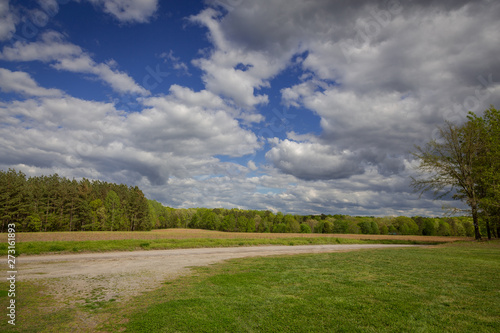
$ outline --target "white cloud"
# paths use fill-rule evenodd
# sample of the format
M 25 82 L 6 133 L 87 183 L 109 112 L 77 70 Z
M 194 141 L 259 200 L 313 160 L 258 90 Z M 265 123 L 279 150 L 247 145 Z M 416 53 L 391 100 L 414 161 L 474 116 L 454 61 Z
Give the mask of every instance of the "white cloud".
M 420 199 L 407 191 L 408 187 L 408 177 L 404 175 L 393 175 L 389 177 L 380 175 L 375 168 L 370 168 L 366 174 L 353 176 L 348 180 L 344 179 L 311 181 L 301 180 L 289 175 L 279 173 L 274 169 L 268 169 L 267 174 L 254 177 L 248 177 L 248 170 L 241 170 L 239 174 L 227 172 L 220 176 L 193 178 L 180 178 L 172 177 L 166 187 L 144 187 L 149 196 L 161 201 L 170 206 L 187 208 L 192 207 L 217 207 L 267 210 L 301 214 L 316 214 L 320 213 L 385 216 L 390 215 L 417 215 L 432 216 L 438 214 L 444 201 L 435 201 L 425 198 Z M 218 164 L 228 170 L 230 165 Z
M 230 115 L 230 108 L 217 97 L 207 92 L 196 93 L 186 88 L 174 87 L 171 95 L 142 99 L 144 110 L 129 114 L 117 110 L 113 104 L 84 100 L 65 95 L 49 97 L 50 90 L 41 88 L 28 76 L 22 74 L 20 78 L 34 86 L 26 90 L 32 90 L 39 98 L 0 104 L 0 113 L 4 126 L 0 128 L 0 153 L 3 157 L 1 165 L 30 165 L 46 168 L 60 169 L 68 173 L 73 168 L 81 176 L 111 179 L 118 182 L 126 175 L 147 186 L 163 185 L 171 177 L 184 178 L 204 174 L 223 172 L 222 164 L 214 155 L 237 157 L 252 153 L 261 146 L 254 133 L 240 127 L 238 122 Z M 20 75 L 7 70 L 6 75 Z
M 184 88 L 173 86 L 173 94 L 165 97 L 152 97 L 143 100 L 144 105 L 150 107 L 139 114 L 133 114 L 128 117 L 131 133 L 136 143 L 141 145 L 147 149 L 158 149 L 179 154 L 203 155 L 212 153 L 226 155 L 235 157 L 253 153 L 259 146 L 254 132 L 242 130 L 239 126 L 238 122 L 227 113 L 216 97 L 205 92 L 195 93 Z M 206 101 L 211 98 L 213 108 Z
M 169 90 L 172 98 L 182 102 L 182 104 L 190 107 L 195 106 L 203 106 L 207 108 L 214 109 L 221 109 L 229 111 L 230 109 L 221 97 L 206 90 L 195 92 L 189 88 L 176 85 L 172 85 Z
M 500 100 L 494 93 L 500 85 L 494 82 L 487 87 L 481 86 L 478 77 L 500 77 L 500 63 L 494 54 L 498 52 L 498 32 L 500 25 L 495 17 L 500 11 L 500 6 L 478 2 L 448 2 L 432 5 L 416 2 L 411 3 L 362 1 L 357 6 L 347 6 L 341 2 L 316 0 L 307 2 L 295 1 L 262 1 L 242 2 L 230 9 L 225 17 L 215 19 L 207 12 L 203 18 L 211 32 L 212 39 L 219 49 L 243 49 L 249 54 L 272 55 L 286 64 L 290 62 L 291 55 L 295 54 L 303 70 L 303 82 L 281 90 L 283 105 L 290 107 L 298 107 L 310 110 L 320 117 L 321 134 L 304 141 L 283 140 L 275 143 L 266 156 L 280 171 L 307 179 L 323 179 L 340 175 L 347 177 L 373 166 L 384 176 L 405 171 L 405 160 L 413 146 L 431 138 L 433 130 L 446 119 L 464 120 L 468 110 L 479 111 Z M 345 150 L 351 152 L 347 161 L 342 154 Z M 307 159 L 312 159 L 315 163 L 307 164 Z M 213 63 L 213 57 L 206 61 Z
M 269 80 L 285 68 L 288 57 L 277 58 L 273 55 L 252 51 L 227 39 L 226 34 L 221 25 L 220 13 L 210 8 L 197 15 L 190 17 L 190 21 L 206 26 L 209 30 L 209 35 L 214 47 L 209 57 L 195 60 L 194 64 L 204 71 L 203 78 L 206 88 L 216 94 L 220 94 L 231 99 L 240 107 L 251 109 L 260 104 L 267 104 L 269 100 L 267 94 L 256 94 L 256 90 L 269 86 Z
M 111 15 L 121 22 L 130 23 L 145 23 L 149 21 L 156 11 L 158 7 L 158 0 L 88 0 L 93 4 L 101 8 L 105 12 Z
M 4 68 L 0 68 L 0 89 L 5 92 L 16 92 L 27 95 L 32 96 L 61 96 L 62 92 L 57 89 L 47 89 L 39 86 L 31 77 L 28 73 L 23 72 L 19 71 L 13 72 Z
M 18 22 L 18 18 L 16 14 L 12 10 L 9 5 L 9 0 L 0 0 L 0 41 L 6 40 L 12 37 L 13 34 L 16 30 L 16 23 Z
M 360 164 L 359 158 L 354 154 L 348 150 L 340 151 L 334 151 L 330 146 L 315 142 L 298 142 L 287 140 L 281 140 L 275 139 L 273 143 L 273 148 L 266 153 L 266 158 L 274 164 L 277 168 L 286 173 L 291 174 L 298 178 L 307 180 L 314 179 L 329 179 L 346 178 L 364 171 Z
M 255 163 L 254 161 L 250 160 L 249 162 L 248 160 L 247 166 L 250 170 L 254 171 L 258 170 L 258 168 Z
M 83 50 L 78 46 L 66 41 L 64 36 L 58 32 L 48 31 L 41 35 L 40 40 L 35 42 L 27 42 L 19 41 L 15 42 L 13 46 L 5 46 L 0 55 L 0 60 L 15 61 L 39 61 L 51 63 L 54 68 L 77 73 L 94 74 L 104 82 L 108 84 L 116 91 L 122 93 L 134 93 L 142 95 L 150 95 L 148 91 L 139 85 L 127 74 L 111 68 L 110 64 L 101 63 L 97 63 Z
M 79 56 L 85 52 L 80 47 L 65 41 L 65 36 L 58 32 L 52 31 L 47 31 L 41 35 L 39 41 L 30 43 L 18 41 L 13 44 L 13 46 L 5 46 L 0 55 L 0 60 L 15 61 L 34 61 L 36 60 L 44 62 L 54 61 L 58 59 L 64 59 Z
M 226 9 L 226 16 L 209 9 L 191 19 L 208 27 L 214 49 L 210 56 L 195 62 L 205 73 L 204 79 L 208 90 L 228 96 L 244 107 L 259 106 L 257 89 L 265 84 L 273 84 L 271 79 L 294 61 L 302 67 L 302 83 L 282 89 L 282 101 L 285 106 L 307 109 L 319 116 L 322 132 L 318 135 L 289 133 L 287 140 L 272 139 L 266 158 L 271 164 L 268 173 L 280 177 L 290 176 L 308 180 L 289 180 L 282 185 L 286 190 L 274 198 L 283 207 L 298 206 L 302 202 L 317 202 L 317 207 L 342 206 L 343 202 L 339 197 L 346 196 L 346 207 L 362 213 L 390 211 L 384 207 L 392 206 L 422 214 L 439 211 L 439 204 L 424 200 L 417 202 L 407 187 L 412 146 L 429 140 L 436 126 L 446 119 L 463 120 L 468 110 L 480 111 L 490 104 L 500 103 L 498 95 L 500 71 L 498 30 L 500 26 L 496 17 L 500 11 L 500 6 L 489 2 L 442 2 L 431 5 L 424 1 L 408 2 L 361 1 L 355 6 L 348 6 L 340 1 L 257 1 L 239 1 Z M 275 60 L 273 66 L 260 64 L 256 59 Z M 250 71 L 258 68 L 260 75 L 251 76 Z M 222 2 L 209 1 L 216 9 Z M 400 184 L 395 187 L 383 187 L 394 182 Z M 290 182 L 301 184 L 294 187 Z
M 76 58 L 72 58 L 62 59 L 53 65 L 54 68 L 79 73 L 85 73 L 94 74 L 102 80 L 110 85 L 115 91 L 125 93 L 134 93 L 142 95 L 149 95 L 148 91 L 139 85 L 127 74 L 111 68 L 110 65 L 101 63 L 96 64 L 88 55 L 84 54 Z
M 159 56 L 161 58 L 167 63 L 169 63 L 172 67 L 174 69 L 180 73 L 184 75 L 191 76 L 189 72 L 188 65 L 187 67 L 186 63 L 182 62 L 179 57 L 174 56 L 174 52 L 171 49 L 168 53 L 166 52 L 161 53 Z
M 268 165 L 257 168 L 256 161 L 249 159 L 246 166 L 233 162 L 224 162 L 212 156 L 221 154 L 236 155 L 254 151 L 259 147 L 253 133 L 242 129 L 224 112 L 201 107 L 208 98 L 189 91 L 184 91 L 192 105 L 184 105 L 179 97 L 171 95 L 145 99 L 146 108 L 141 112 L 128 115 L 120 112 L 110 103 L 87 101 L 65 95 L 57 98 L 49 97 L 4 103 L 0 107 L 1 123 L 10 125 L 0 127 L 0 167 L 14 167 L 32 175 L 56 173 L 68 177 L 84 177 L 137 185 L 149 196 L 174 207 L 193 207 L 197 206 L 278 210 L 302 214 L 323 212 L 332 213 L 383 215 L 408 213 L 428 215 L 440 209 L 441 202 L 419 201 L 407 193 L 408 173 L 383 176 L 373 166 L 361 174 L 353 174 L 349 179 L 317 180 L 302 180 L 292 175 L 281 173 Z M 288 146 L 279 153 L 288 153 L 279 159 L 301 165 L 305 178 L 317 165 L 320 169 L 330 164 L 331 170 L 318 170 L 325 173 L 334 172 L 339 163 L 349 160 L 349 152 L 341 152 L 337 155 L 319 142 L 299 143 L 289 140 L 275 141 L 276 146 Z M 260 174 L 250 177 L 249 173 L 257 170 Z M 199 104 L 192 104 L 198 97 Z M 211 104 L 218 108 L 218 103 Z

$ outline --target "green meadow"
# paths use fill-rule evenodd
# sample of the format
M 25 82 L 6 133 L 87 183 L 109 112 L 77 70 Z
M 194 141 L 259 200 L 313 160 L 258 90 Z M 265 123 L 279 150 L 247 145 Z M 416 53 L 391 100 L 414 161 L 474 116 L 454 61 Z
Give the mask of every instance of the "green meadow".
M 93 332 L 372 332 L 500 332 L 500 241 L 488 242 L 460 242 L 423 248 L 380 249 L 331 253 L 235 259 L 205 267 L 194 267 L 190 275 L 165 281 L 159 289 L 144 293 L 127 302 L 100 302 L 90 299 L 74 307 L 68 307 L 63 300 L 48 296 L 49 283 L 42 286 L 18 282 L 18 315 L 16 328 L 7 327 L 5 319 L 0 325 L 0 331 L 33 332 L 58 332 L 77 331 L 82 320 L 94 320 L 100 323 Z M 6 301 L 7 295 L 0 292 L 0 298 Z M 2 291 L 8 285 L 2 281 Z
M 170 282 L 161 289 L 149 295 L 156 302 L 134 315 L 126 326 L 128 332 L 376 332 L 500 332 L 500 243 L 491 243 L 454 244 L 433 248 L 367 250 L 341 253 L 319 254 L 233 260 L 216 266 L 198 268 L 193 276 Z

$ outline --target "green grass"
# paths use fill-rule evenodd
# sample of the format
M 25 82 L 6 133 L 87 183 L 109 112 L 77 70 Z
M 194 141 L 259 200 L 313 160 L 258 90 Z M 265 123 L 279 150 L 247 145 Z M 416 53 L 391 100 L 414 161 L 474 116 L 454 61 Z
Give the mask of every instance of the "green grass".
M 249 246 L 266 245 L 301 245 L 324 244 L 370 244 L 374 243 L 391 244 L 438 244 L 435 242 L 421 242 L 401 240 L 361 240 L 342 238 L 286 238 L 264 239 L 224 239 L 195 238 L 191 239 L 161 239 L 137 240 L 133 239 L 121 240 L 76 241 L 54 241 L 22 242 L 16 243 L 16 254 L 70 253 L 87 252 L 123 251 L 144 250 L 173 249 L 186 248 L 219 247 Z M 7 248 L 7 244 L 0 244 L 0 252 L 6 252 Z
M 51 289 L 58 284 L 58 280 L 16 282 L 17 326 L 12 328 L 4 319 L 0 324 L 0 332 L 114 332 L 124 330 L 133 332 L 343 332 L 500 332 L 500 241 L 479 243 L 475 242 L 452 243 L 431 248 L 412 248 L 356 251 L 352 252 L 237 259 L 206 267 L 193 268 L 192 275 L 166 281 L 162 288 L 138 296 L 127 302 L 103 299 L 103 290 L 96 288 L 76 306 L 73 299 L 60 299 L 51 294 Z M 9 284 L 0 280 L 0 305 L 5 308 L 9 299 L 6 292 Z M 97 327 L 88 329 L 89 324 L 96 323 Z
M 78 324 L 78 320 L 75 320 L 76 314 L 75 309 L 65 307 L 64 304 L 58 304 L 55 299 L 47 294 L 51 288 L 47 286 L 36 285 L 25 282 L 16 281 L 16 316 L 15 327 L 7 323 L 8 318 L 5 311 L 4 317 L 0 322 L 0 332 L 17 332 L 28 333 L 51 332 L 67 332 L 74 331 Z M 8 304 L 10 299 L 6 293 L 0 295 L 0 303 L 4 310 Z M 1 290 L 8 290 L 8 286 L 3 280 L 0 284 Z
M 147 300 L 152 303 L 132 316 L 127 326 L 127 332 L 360 332 L 500 332 L 500 242 L 451 244 L 428 249 L 416 248 L 373 250 L 338 253 L 238 259 L 208 267 L 197 268 L 194 275 L 168 282 L 163 288 L 142 296 L 137 302 Z

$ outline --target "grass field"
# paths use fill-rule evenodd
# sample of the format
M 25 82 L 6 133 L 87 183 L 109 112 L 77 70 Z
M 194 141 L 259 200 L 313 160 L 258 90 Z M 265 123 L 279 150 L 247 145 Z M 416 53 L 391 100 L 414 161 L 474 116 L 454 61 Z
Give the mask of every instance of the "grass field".
M 398 249 L 266 258 L 240 259 L 208 268 L 198 268 L 194 276 L 179 279 L 148 295 L 156 303 L 133 315 L 127 326 L 127 332 L 366 332 L 500 332 L 500 242 L 485 244 L 462 244 L 442 246 L 431 249 Z
M 0 331 L 33 332 L 60 332 L 79 331 L 80 324 L 93 320 L 106 323 L 92 331 L 94 332 L 246 332 L 500 332 L 500 241 L 488 242 L 460 242 L 425 248 L 385 249 L 335 253 L 237 259 L 211 266 L 194 268 L 191 275 L 165 281 L 162 288 L 138 296 L 128 302 L 101 302 L 89 299 L 76 308 L 67 308 L 66 300 L 48 296 L 52 281 L 41 286 L 25 282 L 18 284 L 18 324 L 14 329 L 6 327 L 5 318 L 0 324 Z M 6 290 L 7 282 L 0 282 L 0 290 Z M 2 291 L 0 298 L 3 305 L 7 295 Z
M 433 244 L 463 240 L 471 240 L 470 238 L 390 235 L 311 234 L 245 233 L 225 232 L 191 229 L 165 229 L 146 232 L 56 232 L 20 233 L 16 234 L 17 254 L 67 253 L 88 252 L 121 251 L 166 249 L 189 248 L 271 245 L 294 245 L 372 243 L 417 244 Z M 8 245 L 3 241 L 0 245 L 0 251 L 6 251 Z

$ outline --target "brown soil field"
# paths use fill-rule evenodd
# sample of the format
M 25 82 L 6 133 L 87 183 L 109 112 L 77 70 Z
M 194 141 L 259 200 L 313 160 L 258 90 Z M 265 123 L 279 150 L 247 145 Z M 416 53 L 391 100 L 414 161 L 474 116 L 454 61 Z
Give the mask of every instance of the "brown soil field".
M 324 237 L 345 238 L 365 240 L 383 240 L 387 239 L 438 242 L 448 242 L 473 240 L 473 238 L 467 237 L 420 236 L 412 235 L 374 235 L 352 234 L 312 234 L 290 233 L 249 233 L 227 232 L 214 231 L 197 229 L 160 229 L 149 231 L 137 231 L 133 232 L 119 231 L 112 232 L 108 231 L 66 232 L 48 232 L 16 233 L 16 242 L 53 241 L 81 241 L 104 240 L 113 240 L 136 239 L 144 240 L 155 239 L 180 239 L 201 238 L 224 239 L 263 239 L 286 238 L 307 238 Z

